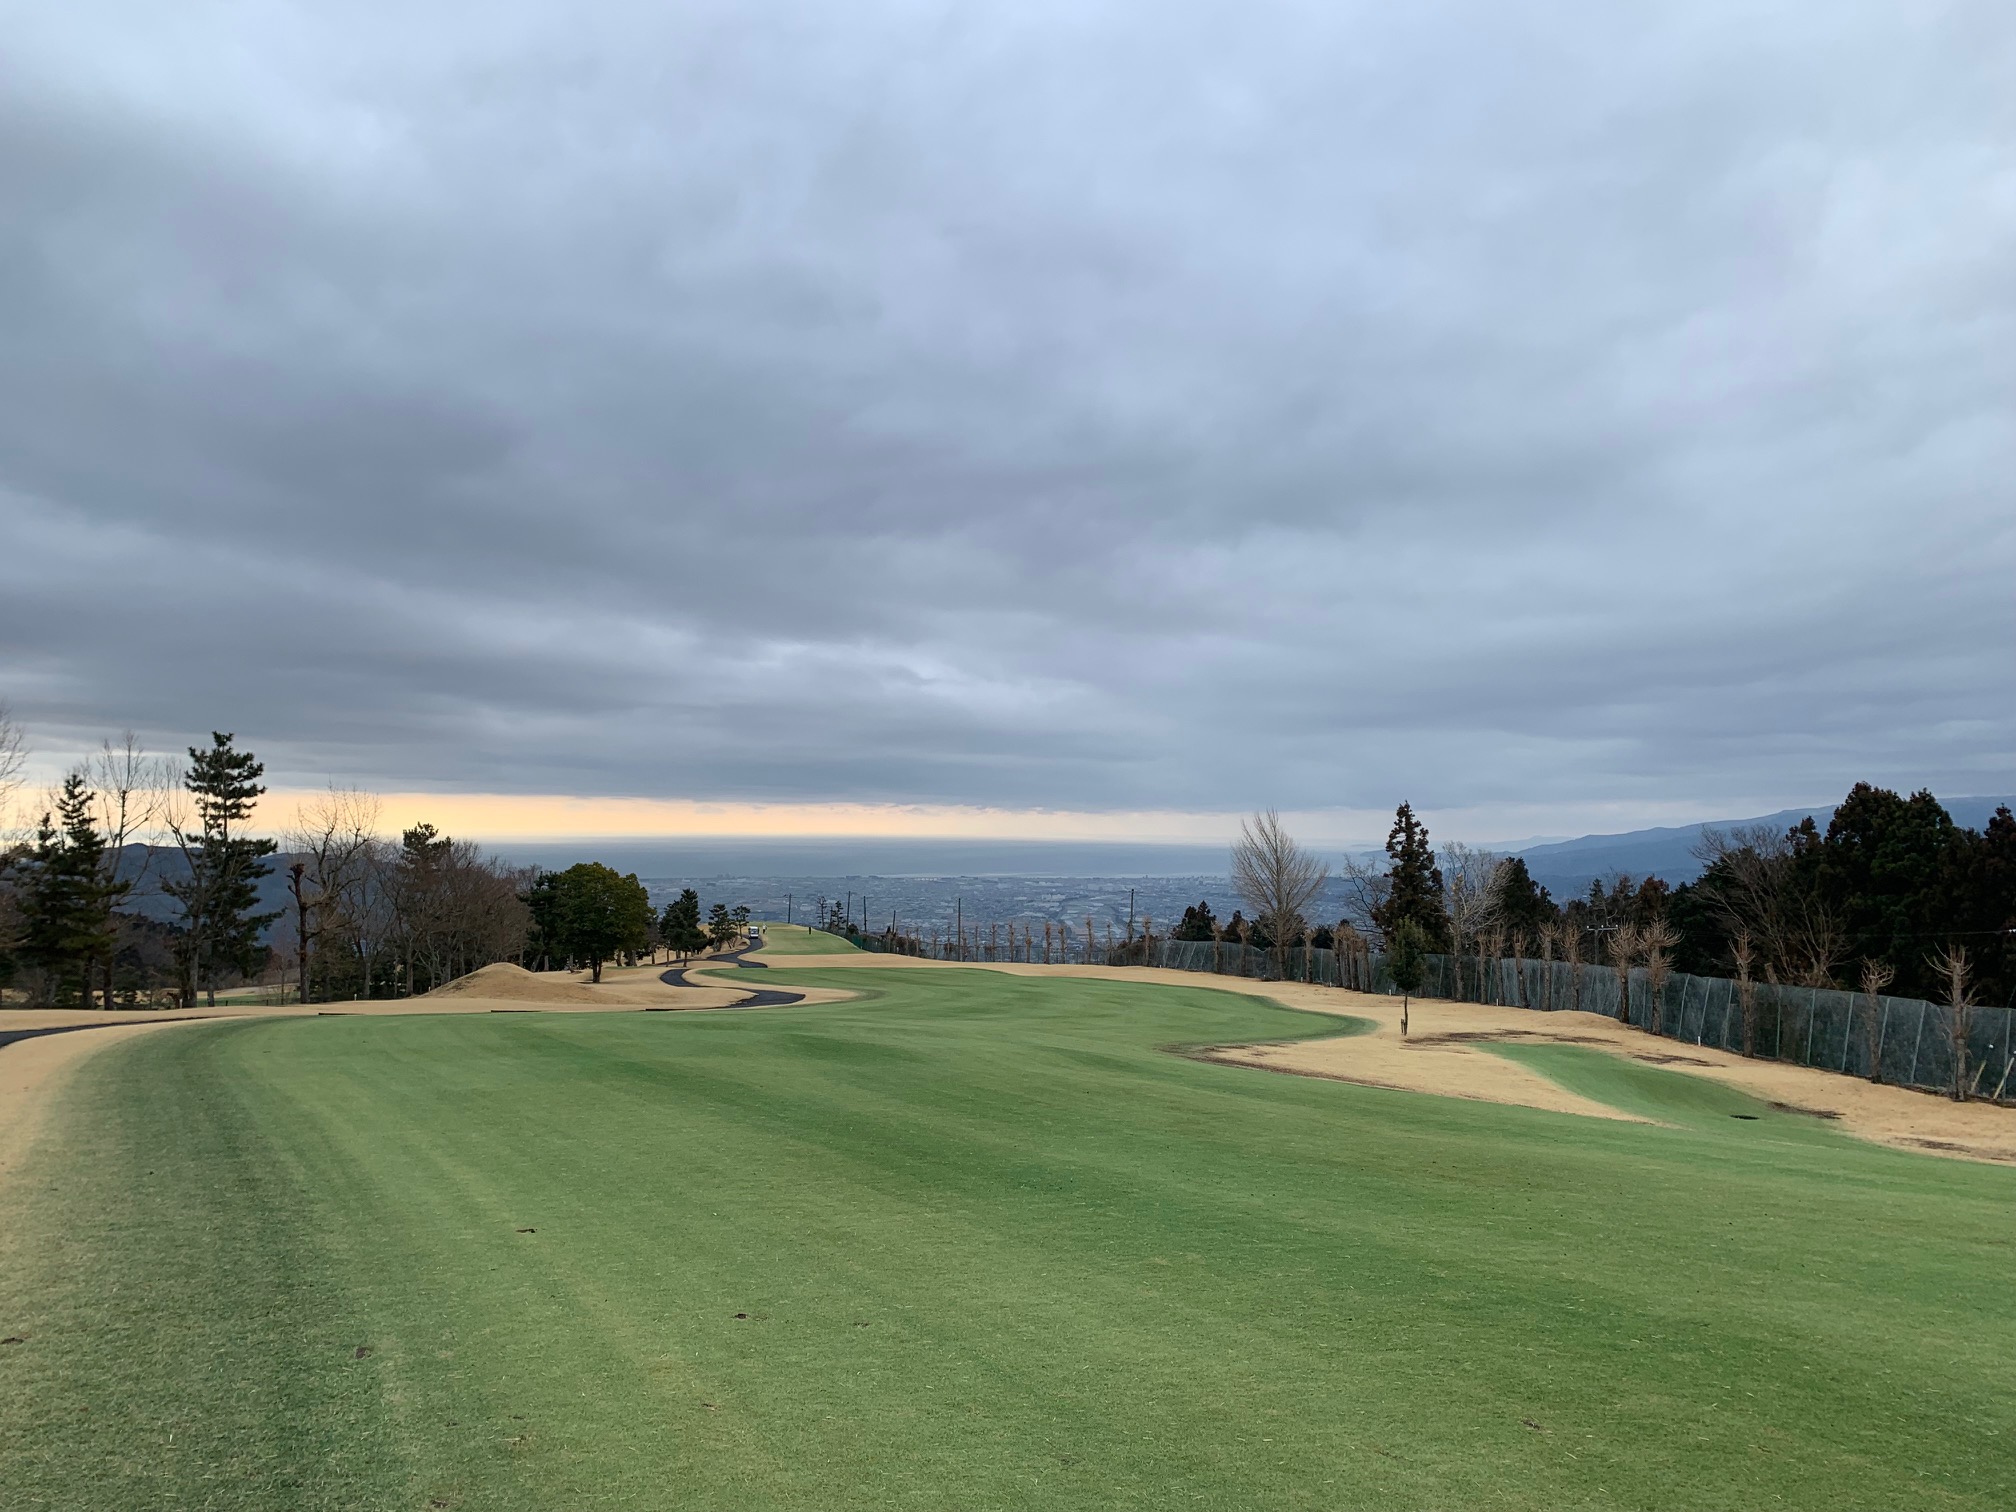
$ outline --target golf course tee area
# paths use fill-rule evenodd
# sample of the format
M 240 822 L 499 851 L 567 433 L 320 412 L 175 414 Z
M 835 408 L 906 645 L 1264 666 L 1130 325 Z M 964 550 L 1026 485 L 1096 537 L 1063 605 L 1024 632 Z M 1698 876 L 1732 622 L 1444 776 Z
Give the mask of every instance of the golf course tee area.
M 83 1058 L 55 1094 L 32 1150 L 0 1183 L 0 1498 L 7 1512 L 343 1509 L 1037 1512 L 1041 1509 L 1648 1508 L 1995 1509 L 2016 1507 L 2016 1169 L 1893 1151 L 1671 1072 L 1570 1049 L 1523 1052 L 1526 1063 L 1647 1121 L 1586 1117 L 1210 1064 L 1181 1049 L 1337 1033 L 1340 1024 L 1229 991 L 944 967 L 835 969 L 775 961 L 761 986 L 851 989 L 855 999 L 753 1011 L 334 1016 L 192 1024 L 125 1037 Z

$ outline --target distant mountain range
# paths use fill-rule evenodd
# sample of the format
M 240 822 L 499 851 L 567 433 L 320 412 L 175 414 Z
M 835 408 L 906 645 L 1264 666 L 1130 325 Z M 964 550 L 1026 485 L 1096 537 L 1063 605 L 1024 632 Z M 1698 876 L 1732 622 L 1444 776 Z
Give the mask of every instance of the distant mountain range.
M 1529 872 L 1558 899 L 1584 893 L 1592 880 L 1606 881 L 1620 872 L 1637 880 L 1655 876 L 1675 886 L 1696 879 L 1703 868 L 1694 854 L 1705 830 L 1727 830 L 1761 825 L 1784 831 L 1810 816 L 1824 829 L 1835 808 L 1831 806 L 1785 810 L 1752 818 L 1721 820 L 1669 828 L 1654 828 L 1611 835 L 1591 835 L 1565 841 L 1529 846 L 1515 852 L 1526 861 Z M 1980 830 L 2001 804 L 2016 808 L 2016 796 L 1940 800 L 1957 825 Z

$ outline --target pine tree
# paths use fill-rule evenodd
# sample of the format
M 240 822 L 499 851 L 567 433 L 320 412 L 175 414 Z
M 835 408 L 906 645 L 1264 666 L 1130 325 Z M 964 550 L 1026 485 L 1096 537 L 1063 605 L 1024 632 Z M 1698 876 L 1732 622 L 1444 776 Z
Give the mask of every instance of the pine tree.
M 110 872 L 105 837 L 99 832 L 94 812 L 95 794 L 88 789 L 80 772 L 68 775 L 58 806 L 58 818 L 62 828 L 65 859 L 75 911 L 71 943 L 77 959 L 79 1000 L 89 1007 L 94 966 L 108 958 L 117 942 L 111 916 L 116 902 L 129 891 L 132 883 L 117 881 Z
M 1373 921 L 1390 941 L 1402 922 L 1411 921 L 1420 929 L 1423 950 L 1447 950 L 1450 934 L 1443 881 L 1425 826 L 1416 818 L 1410 804 L 1403 801 L 1396 811 L 1396 817 L 1385 848 L 1389 858 L 1387 897 L 1373 912 Z
M 1531 876 L 1524 857 L 1514 856 L 1504 863 L 1498 888 L 1500 922 L 1518 946 L 1530 939 L 1538 939 L 1543 928 L 1558 919 L 1560 911 L 1552 899 L 1547 888 L 1536 883 Z
M 264 768 L 251 753 L 235 750 L 233 734 L 213 732 L 213 746 L 207 750 L 190 747 L 191 766 L 183 781 L 195 804 L 194 830 L 177 823 L 172 829 L 187 864 L 187 876 L 164 882 L 162 890 L 181 904 L 183 932 L 176 949 L 182 1003 L 189 1006 L 201 987 L 214 1005 L 218 975 L 228 970 L 251 974 L 263 953 L 258 937 L 282 912 L 256 913 L 258 883 L 271 869 L 263 861 L 278 849 L 273 840 L 248 837 L 241 832 L 265 789 L 257 782 Z
M 93 809 L 95 797 L 78 771 L 67 775 L 54 814 L 42 814 L 22 891 L 23 937 L 19 954 L 24 964 L 41 974 L 44 995 L 54 1002 L 74 995 L 87 1004 L 93 965 L 108 956 L 115 942 L 110 917 L 112 907 L 131 885 L 112 881 L 107 874 L 105 842 L 96 825 Z
M 1409 1010 L 1413 993 L 1420 990 L 1425 977 L 1427 952 L 1425 936 L 1419 922 L 1411 917 L 1399 920 L 1389 931 L 1386 966 L 1395 984 L 1403 993 L 1400 1023 L 1402 1037 L 1406 1038 L 1409 1031 Z
M 700 904 L 696 890 L 687 887 L 665 909 L 660 926 L 661 935 L 667 948 L 686 958 L 706 947 L 707 937 L 701 923 Z

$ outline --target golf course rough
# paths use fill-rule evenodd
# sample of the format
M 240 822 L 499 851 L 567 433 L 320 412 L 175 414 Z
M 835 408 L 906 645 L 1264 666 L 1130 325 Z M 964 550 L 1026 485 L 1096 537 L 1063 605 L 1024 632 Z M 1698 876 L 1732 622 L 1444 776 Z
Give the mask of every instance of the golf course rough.
M 1830 1130 L 1657 1070 L 1539 1053 L 1536 1065 L 1660 1122 L 1625 1123 L 1274 1075 L 1164 1053 L 1167 1048 L 1334 1032 L 1336 1024 L 1213 990 L 956 971 L 780 969 L 774 984 L 855 987 L 860 1000 L 767 1012 L 296 1019 L 187 1026 L 112 1045 L 80 1065 L 21 1175 L 0 1192 L 0 1335 L 0 1481 L 8 1508 L 846 1509 L 1652 1507 L 1998 1508 L 2016 1505 L 2016 1171 L 1875 1149 Z

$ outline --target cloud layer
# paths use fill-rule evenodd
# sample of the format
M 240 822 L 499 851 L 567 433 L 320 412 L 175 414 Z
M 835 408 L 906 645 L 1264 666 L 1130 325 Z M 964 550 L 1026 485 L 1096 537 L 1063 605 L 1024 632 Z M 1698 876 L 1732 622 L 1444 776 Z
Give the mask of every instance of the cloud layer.
M 507 793 L 1141 810 L 1422 806 L 1510 813 L 1824 801 L 1861 776 L 1955 792 L 2008 790 L 2016 720 L 2016 19 L 2005 4 L 1555 6 L 1523 19 L 1501 5 L 1034 5 L 993 13 L 917 4 L 157 6 L 78 0 L 15 18 L 0 75 L 0 693 L 58 742 L 132 724 L 162 745 L 235 728 L 282 780 Z

